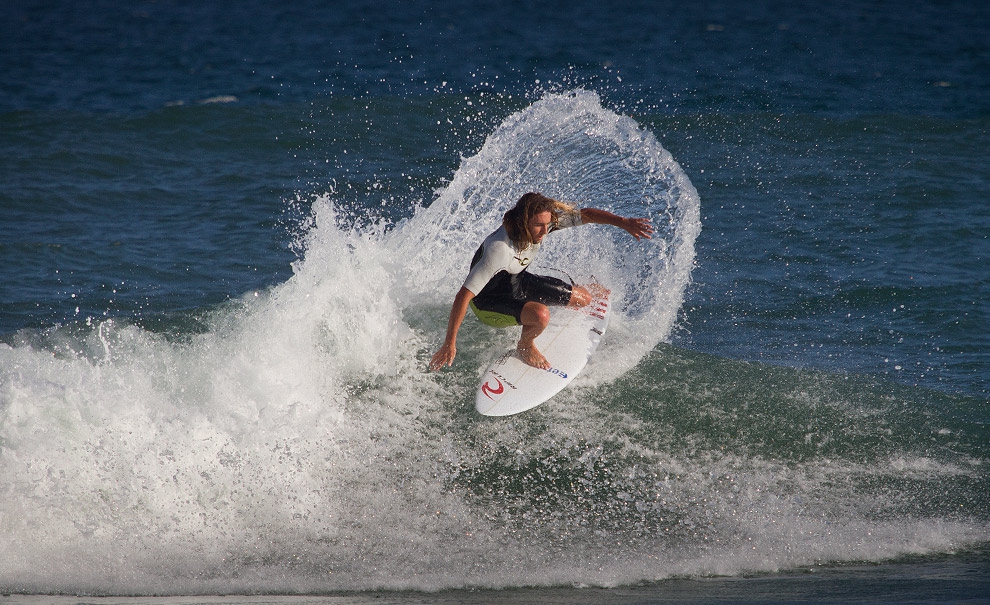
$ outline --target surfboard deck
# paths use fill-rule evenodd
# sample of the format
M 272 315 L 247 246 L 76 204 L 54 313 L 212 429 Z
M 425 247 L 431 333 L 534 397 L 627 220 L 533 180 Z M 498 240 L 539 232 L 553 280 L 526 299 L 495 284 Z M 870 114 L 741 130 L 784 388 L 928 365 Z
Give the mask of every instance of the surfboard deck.
M 551 364 L 551 369 L 542 370 L 526 364 L 511 350 L 498 358 L 484 372 L 476 394 L 476 410 L 486 416 L 506 416 L 520 413 L 542 404 L 565 388 L 585 366 L 596 349 L 608 325 L 610 292 L 603 287 L 588 306 L 582 309 L 552 308 L 550 324 L 534 342 Z

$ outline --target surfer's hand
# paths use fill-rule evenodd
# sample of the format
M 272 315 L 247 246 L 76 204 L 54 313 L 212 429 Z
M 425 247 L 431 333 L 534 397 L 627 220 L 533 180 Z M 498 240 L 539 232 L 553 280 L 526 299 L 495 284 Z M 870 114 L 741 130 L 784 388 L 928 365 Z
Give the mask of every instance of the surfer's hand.
M 439 351 L 435 353 L 431 360 L 429 367 L 430 371 L 436 371 L 446 366 L 451 366 L 456 354 L 456 345 L 444 344 Z
M 643 238 L 650 239 L 653 233 L 653 228 L 648 218 L 625 218 L 622 223 L 621 227 L 638 240 Z

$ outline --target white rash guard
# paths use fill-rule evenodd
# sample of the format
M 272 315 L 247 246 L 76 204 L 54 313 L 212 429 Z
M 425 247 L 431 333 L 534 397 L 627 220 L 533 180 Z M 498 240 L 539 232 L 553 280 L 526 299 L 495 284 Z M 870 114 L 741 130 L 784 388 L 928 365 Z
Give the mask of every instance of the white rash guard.
M 531 244 L 523 251 L 516 251 L 503 225 L 486 238 L 479 249 L 481 257 L 472 267 L 463 285 L 468 290 L 477 296 L 493 277 L 502 271 L 512 274 L 519 274 L 531 263 L 538 253 L 541 244 Z M 582 224 L 580 211 L 576 209 L 572 212 L 565 212 L 560 214 L 556 223 L 549 232 Z

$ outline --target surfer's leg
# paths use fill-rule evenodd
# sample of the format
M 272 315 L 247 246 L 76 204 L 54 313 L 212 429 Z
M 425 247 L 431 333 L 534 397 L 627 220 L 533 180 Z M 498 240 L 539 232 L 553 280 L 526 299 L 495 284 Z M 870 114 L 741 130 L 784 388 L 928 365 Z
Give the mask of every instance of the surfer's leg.
M 571 296 L 567 306 L 573 308 L 579 308 L 587 306 L 593 299 L 592 294 L 585 287 L 578 285 L 574 285 L 571 292 Z
M 550 314 L 547 306 L 537 302 L 529 301 L 524 306 L 520 315 L 520 320 L 523 326 L 521 336 L 517 346 L 517 352 L 520 358 L 529 365 L 543 369 L 549 369 L 550 365 L 544 356 L 535 347 L 534 340 L 542 333 L 549 323 L 550 319 Z
M 572 294 L 567 306 L 573 308 L 581 308 L 590 304 L 593 300 L 607 297 L 609 290 L 604 286 L 598 283 L 593 282 L 586 286 L 574 285 L 572 290 Z

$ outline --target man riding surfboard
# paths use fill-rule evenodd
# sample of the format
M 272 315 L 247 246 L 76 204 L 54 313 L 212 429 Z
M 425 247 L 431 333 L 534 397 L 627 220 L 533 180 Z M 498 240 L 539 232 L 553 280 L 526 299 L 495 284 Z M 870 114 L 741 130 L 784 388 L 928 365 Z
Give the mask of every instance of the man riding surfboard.
M 468 276 L 455 296 L 449 317 L 445 341 L 432 358 L 429 367 L 433 371 L 452 365 L 456 352 L 457 334 L 469 307 L 486 324 L 498 327 L 521 325 L 522 331 L 517 347 L 517 354 L 527 364 L 545 370 L 551 366 L 534 344 L 534 339 L 543 332 L 550 320 L 549 306 L 585 307 L 593 299 L 587 287 L 570 284 L 557 278 L 530 273 L 526 269 L 536 256 L 543 238 L 552 231 L 587 224 L 604 224 L 622 228 L 638 240 L 652 237 L 653 229 L 648 218 L 625 218 L 604 210 L 593 208 L 579 209 L 541 194 L 532 192 L 523 195 L 512 209 L 505 213 L 502 226 L 486 238 L 474 256 Z

